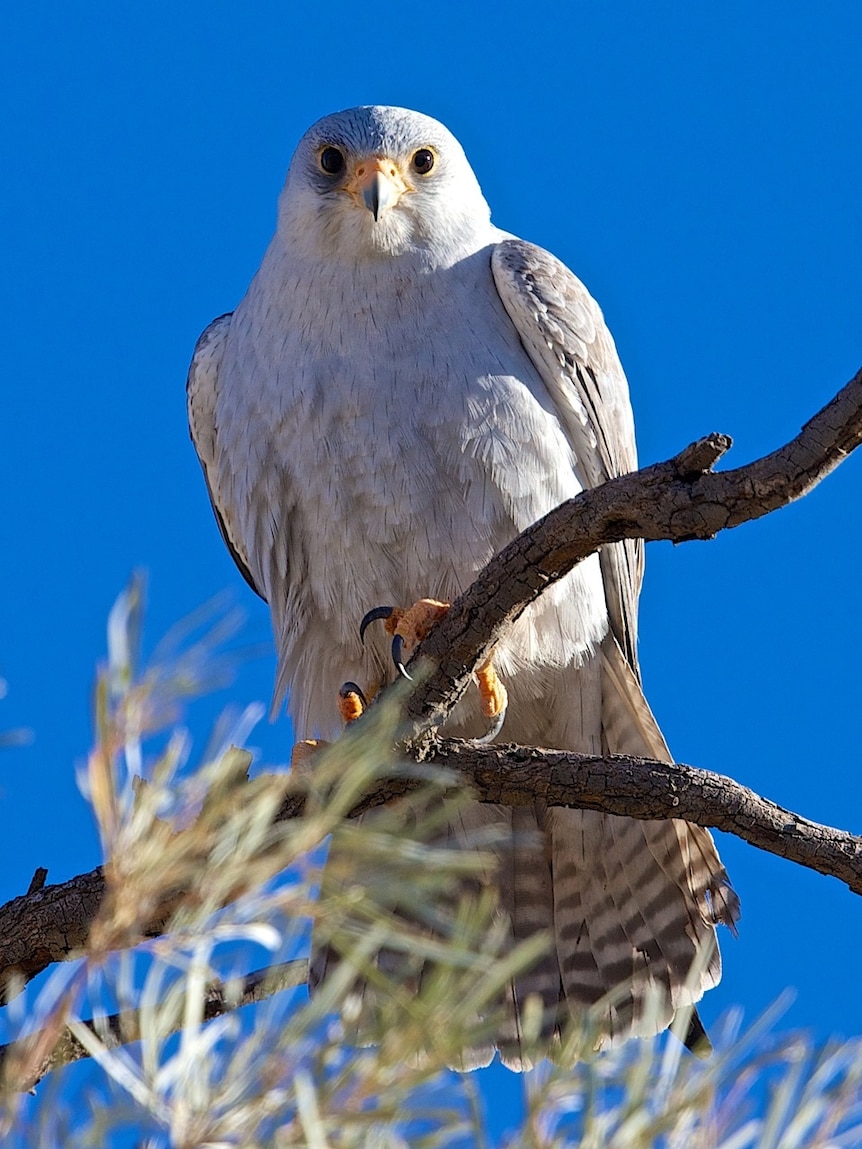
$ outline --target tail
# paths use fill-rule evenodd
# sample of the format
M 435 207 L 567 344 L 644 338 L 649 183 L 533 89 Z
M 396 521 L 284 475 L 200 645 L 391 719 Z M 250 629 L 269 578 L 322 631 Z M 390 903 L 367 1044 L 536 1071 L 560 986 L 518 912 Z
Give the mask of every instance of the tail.
M 484 878 L 496 891 L 510 946 L 543 931 L 552 942 L 534 966 L 513 981 L 501 1005 L 503 1018 L 493 1043 L 466 1051 L 459 1070 L 487 1065 L 497 1047 L 505 1064 L 516 1071 L 530 1067 L 537 1051 L 526 1047 L 524 1025 L 530 997 L 541 1006 L 540 1036 L 550 1047 L 572 1022 L 588 1020 L 597 1048 L 635 1036 L 650 1036 L 671 1025 L 678 1010 L 691 1008 L 721 977 L 721 964 L 714 928 L 719 922 L 734 928 L 740 908 L 708 830 L 680 820 L 648 821 L 536 803 L 532 808 L 509 808 L 475 802 L 460 804 L 448 827 L 448 841 L 466 849 L 495 830 L 501 842 L 494 847 L 496 865 Z M 509 734 L 522 743 L 673 760 L 634 674 L 613 637 L 609 635 L 589 665 L 572 670 L 554 708 L 544 699 L 514 697 Z M 335 954 L 326 946 L 314 952 L 309 984 L 317 985 L 332 968 Z M 705 1035 L 694 1011 L 683 1039 L 705 1049 Z M 376 960 L 388 968 L 390 961 L 383 952 Z

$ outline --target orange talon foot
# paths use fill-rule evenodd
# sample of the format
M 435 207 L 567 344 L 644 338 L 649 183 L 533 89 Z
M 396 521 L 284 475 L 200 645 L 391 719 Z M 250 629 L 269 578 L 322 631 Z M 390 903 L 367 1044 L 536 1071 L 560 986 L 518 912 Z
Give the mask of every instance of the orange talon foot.
M 508 701 L 507 690 L 496 671 L 490 657 L 475 673 L 480 695 L 482 715 L 493 720 L 486 734 L 475 740 L 479 744 L 489 743 L 499 734 L 505 720 Z
M 344 722 L 349 723 L 360 717 L 368 705 L 365 695 L 359 686 L 353 682 L 349 681 L 343 684 L 339 691 L 338 708 Z M 327 741 L 314 739 L 300 741 L 293 745 L 291 756 L 291 767 L 297 771 L 308 771 L 311 761 L 316 754 L 331 744 Z
M 366 613 L 360 625 L 360 637 L 364 639 L 365 630 L 371 622 L 381 619 L 385 620 L 385 630 L 393 636 L 392 647 L 392 656 L 395 666 L 404 677 L 411 678 L 404 667 L 405 647 L 408 654 L 430 631 L 435 623 L 447 613 L 451 604 L 429 599 L 421 599 L 406 609 L 394 607 L 377 607 Z
M 356 683 L 349 681 L 343 684 L 339 691 L 338 707 L 343 721 L 348 724 L 359 718 L 366 709 L 368 704 L 364 693 Z
M 300 773 L 309 769 L 312 759 L 318 752 L 330 744 L 324 740 L 310 739 L 300 741 L 293 745 L 291 756 L 291 769 Z
M 406 609 L 389 606 L 383 606 L 372 609 L 363 618 L 360 625 L 360 638 L 364 639 L 365 628 L 373 621 L 384 620 L 385 629 L 392 637 L 392 659 L 400 674 L 410 679 L 404 665 L 405 649 L 408 655 L 450 609 L 450 604 L 430 599 L 421 599 Z M 488 730 L 485 735 L 475 741 L 479 744 L 491 742 L 499 734 L 505 719 L 508 701 L 507 691 L 489 658 L 475 673 L 479 689 L 483 716 L 492 720 Z
M 338 693 L 338 710 L 345 723 L 352 723 L 368 709 L 368 701 L 363 693 L 362 688 L 354 683 L 345 683 Z M 310 768 L 311 760 L 319 750 L 323 750 L 332 744 L 317 738 L 308 738 L 295 743 L 291 752 L 291 768 L 296 771 L 306 771 Z
M 491 658 L 474 672 L 480 692 L 482 712 L 485 717 L 494 718 L 506 709 L 508 700 L 507 692 L 494 667 Z
M 450 608 L 450 604 L 430 599 L 420 599 L 407 609 L 393 608 L 392 614 L 385 621 L 385 628 L 389 634 L 401 636 L 404 641 L 414 646 L 427 636 L 434 624 L 446 615 Z

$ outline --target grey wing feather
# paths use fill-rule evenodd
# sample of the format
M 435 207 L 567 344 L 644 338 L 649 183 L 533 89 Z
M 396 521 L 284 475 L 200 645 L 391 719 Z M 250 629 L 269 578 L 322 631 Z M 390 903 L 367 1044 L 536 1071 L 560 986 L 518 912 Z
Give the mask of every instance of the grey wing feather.
M 607 1036 L 647 1032 L 651 1028 L 644 1008 L 650 984 L 665 992 L 665 1025 L 676 1010 L 697 1000 L 721 975 L 713 928 L 718 921 L 734 927 L 740 908 L 707 829 L 679 821 L 647 822 L 552 808 L 545 817 L 552 853 L 554 926 L 563 992 L 572 1004 L 591 1005 L 610 988 L 631 977 L 632 991 L 607 1010 Z M 626 380 L 613 343 L 598 306 L 578 279 L 551 254 L 514 238 L 494 247 L 491 265 L 500 298 L 547 389 L 573 450 L 577 474 L 584 487 L 592 487 L 637 468 L 633 420 Z M 672 762 L 669 750 L 641 689 L 637 661 L 637 602 L 643 571 L 643 542 L 628 541 L 603 548 L 600 557 L 610 628 L 597 653 L 601 695 L 601 750 L 606 753 L 641 755 Z M 689 984 L 689 967 L 700 950 L 706 963 L 696 984 Z M 577 671 L 582 682 L 587 668 Z
M 215 415 L 219 384 L 219 370 L 230 325 L 232 313 L 228 313 L 217 318 L 206 328 L 197 341 L 187 379 L 187 401 L 190 435 L 202 468 L 209 496 L 220 532 L 231 555 L 247 583 L 260 597 L 264 597 L 256 585 L 250 572 L 250 565 L 238 531 L 231 529 L 231 517 L 228 507 L 219 495 L 217 471 L 217 428 Z
M 574 274 L 546 250 L 514 238 L 497 244 L 492 255 L 492 269 L 498 293 L 527 351 L 545 383 L 574 449 L 579 477 L 585 487 L 595 487 L 609 479 L 638 469 L 634 425 L 627 382 L 612 338 L 597 304 Z M 637 604 L 643 573 L 643 541 L 627 540 L 604 547 L 600 556 L 611 629 L 635 674 L 639 675 L 637 657 Z

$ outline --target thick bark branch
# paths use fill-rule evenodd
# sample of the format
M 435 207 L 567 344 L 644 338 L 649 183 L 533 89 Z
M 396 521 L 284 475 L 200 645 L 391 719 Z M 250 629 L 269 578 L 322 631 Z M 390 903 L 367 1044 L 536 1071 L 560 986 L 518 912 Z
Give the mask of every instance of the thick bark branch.
M 845 882 L 852 891 L 862 895 L 862 837 L 815 823 L 763 798 L 731 778 L 679 764 L 625 756 L 600 757 L 538 748 L 511 746 L 478 746 L 471 742 L 427 736 L 416 748 L 418 760 L 453 770 L 455 789 L 468 784 L 481 801 L 514 807 L 535 805 L 535 801 L 644 819 L 678 818 L 732 833 L 759 848 Z M 303 958 L 248 975 L 229 998 L 221 982 L 208 986 L 204 1014 L 206 1020 L 304 982 L 308 963 Z M 19 1058 L 18 1079 L 29 1089 L 51 1071 L 90 1054 L 67 1029 L 47 1057 L 39 1059 L 39 1034 L 24 1044 L 0 1046 L 0 1068 L 9 1057 Z M 349 813 L 353 817 L 412 793 L 424 783 L 416 773 L 379 781 Z M 140 1018 L 135 1010 L 87 1024 L 109 1049 L 140 1039 Z M 61 886 L 48 888 L 55 893 L 48 905 L 55 907 L 74 892 L 80 907 L 82 884 L 95 895 L 103 886 L 99 870 Z M 33 924 L 38 916 L 37 895 L 11 902 L 1 913 L 15 909 Z M 306 803 L 302 794 L 289 796 L 278 815 L 280 819 L 301 817 Z M 61 945 L 50 961 L 66 957 Z M 170 1032 L 179 1030 L 183 1020 L 178 1016 Z M 31 1048 L 36 1054 L 36 1063 L 28 1066 Z M 88 921 L 79 921 L 76 929 L 86 931 Z
M 678 818 L 729 832 L 759 848 L 845 882 L 852 891 L 862 895 L 862 837 L 815 823 L 762 797 L 728 777 L 687 766 L 625 756 L 599 757 L 544 749 L 501 745 L 479 746 L 472 743 L 426 736 L 413 747 L 417 761 L 451 768 L 457 777 L 452 786 L 470 785 L 479 801 L 515 807 L 541 802 L 645 819 Z M 15 974 L 25 982 L 54 961 L 64 960 L 76 949 L 81 949 L 106 888 L 100 868 L 67 882 L 15 899 L 0 909 L 0 983 Z M 406 796 L 424 784 L 421 775 L 414 771 L 380 780 L 349 813 L 353 817 Z M 301 817 L 306 804 L 303 794 L 289 794 L 278 815 L 279 820 Z M 146 932 L 157 932 L 160 921 L 149 922 Z
M 862 837 L 813 822 L 764 798 L 729 777 L 684 765 L 618 755 L 603 757 L 516 746 L 477 746 L 466 741 L 427 738 L 420 747 L 420 759 L 456 770 L 484 801 L 511 806 L 529 806 L 538 800 L 550 805 L 594 810 L 648 820 L 676 818 L 731 833 L 754 846 L 845 882 L 852 891 L 862 895 Z
M 83 949 L 87 942 L 90 926 L 104 897 L 105 885 L 102 871 L 99 867 L 63 883 L 45 886 L 13 899 L 0 908 L 0 991 L 5 992 L 10 976 L 27 982 L 53 962 L 66 959 L 73 951 Z
M 468 784 L 478 801 L 510 807 L 532 807 L 535 803 L 592 810 L 644 820 L 680 819 L 731 833 L 758 848 L 845 882 L 852 891 L 862 895 L 862 837 L 813 822 L 763 797 L 729 777 L 686 765 L 623 755 L 596 756 L 541 748 L 499 744 L 484 746 L 472 742 L 427 735 L 410 748 L 417 761 L 451 769 L 455 775 L 454 788 Z M 354 817 L 411 793 L 422 785 L 422 777 L 414 775 L 383 779 L 368 791 L 348 815 Z M 283 818 L 302 816 L 303 796 L 294 794 L 285 801 L 279 816 Z
M 731 445 L 728 436 L 713 434 L 687 447 L 673 459 L 615 479 L 560 505 L 524 532 L 492 560 L 417 649 L 411 664 L 420 682 L 405 706 L 411 736 L 442 725 L 471 682 L 472 671 L 487 658 L 499 636 L 545 589 L 602 546 L 628 538 L 680 542 L 714 537 L 717 532 L 760 517 L 803 496 L 862 442 L 862 368 L 838 395 L 805 425 L 799 435 L 777 451 L 736 470 L 713 474 L 709 469 Z
M 413 663 L 422 667 L 420 681 L 407 703 L 408 734 L 417 741 L 419 755 L 433 753 L 463 769 L 484 800 L 519 805 L 543 795 L 545 800 L 639 817 L 678 817 L 731 831 L 758 846 L 840 878 L 860 893 L 859 840 L 785 812 L 727 779 L 682 767 L 623 759 L 591 759 L 578 763 L 578 756 L 519 749 L 504 770 L 500 763 L 505 748 L 455 750 L 453 744 L 421 739 L 424 732 L 443 723 L 504 628 L 547 587 L 604 544 L 628 538 L 675 541 L 712 538 L 718 531 L 759 517 L 802 496 L 862 441 L 862 371 L 785 447 L 739 470 L 715 474 L 707 470 L 731 445 L 725 436 L 711 435 L 686 448 L 672 460 L 614 480 L 562 505 L 528 530 L 495 558 L 422 644 Z M 47 886 L 0 907 L 0 989 L 15 975 L 26 981 L 51 964 L 86 946 L 88 932 L 106 890 L 100 868 L 60 885 Z M 363 809 L 392 799 L 417 783 L 391 778 L 363 801 Z M 554 763 L 560 785 L 550 797 L 548 763 Z M 531 765 L 520 790 L 516 782 L 526 754 Z M 282 816 L 297 816 L 302 802 L 287 804 Z M 161 922 L 153 921 L 147 929 L 157 933 Z

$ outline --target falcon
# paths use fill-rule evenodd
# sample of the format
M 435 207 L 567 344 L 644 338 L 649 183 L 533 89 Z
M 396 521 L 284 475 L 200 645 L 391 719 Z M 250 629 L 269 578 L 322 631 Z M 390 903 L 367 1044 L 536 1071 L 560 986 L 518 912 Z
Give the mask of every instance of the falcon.
M 446 603 L 463 592 L 494 553 L 560 502 L 638 467 L 627 380 L 599 308 L 582 283 L 553 255 L 494 226 L 478 183 L 458 141 L 438 121 L 402 108 L 367 105 L 319 119 L 298 142 L 279 201 L 276 232 L 240 305 L 208 326 L 197 343 L 188 378 L 189 426 L 222 536 L 246 581 L 269 604 L 278 658 L 274 706 L 285 700 L 300 738 L 336 737 L 343 725 L 340 686 L 348 679 L 370 693 L 396 674 L 384 627 L 370 626 L 362 643 L 357 622 L 379 604 Z M 513 942 L 545 929 L 553 940 L 548 954 L 510 987 L 506 1030 L 497 1040 L 507 1064 L 521 1067 L 520 1024 L 527 996 L 537 994 L 551 1029 L 597 1006 L 603 1042 L 653 1034 L 720 980 L 715 926 L 735 924 L 739 906 L 708 830 L 682 821 L 644 821 L 535 803 L 531 810 L 469 804 L 459 832 L 494 826 L 511 841 L 494 881 Z M 643 543 L 625 540 L 586 560 L 529 607 L 495 648 L 494 665 L 502 689 L 461 705 L 446 732 L 475 738 L 504 718 L 507 741 L 600 755 L 618 753 L 673 760 L 641 690 L 637 653 L 637 608 L 643 568 Z M 327 964 L 317 955 L 312 982 Z M 695 1012 L 689 1038 L 702 1034 Z

